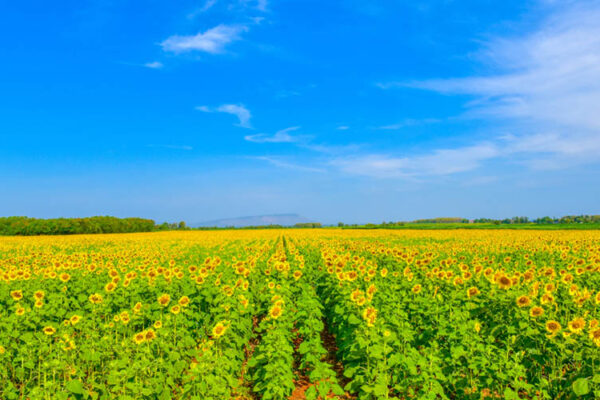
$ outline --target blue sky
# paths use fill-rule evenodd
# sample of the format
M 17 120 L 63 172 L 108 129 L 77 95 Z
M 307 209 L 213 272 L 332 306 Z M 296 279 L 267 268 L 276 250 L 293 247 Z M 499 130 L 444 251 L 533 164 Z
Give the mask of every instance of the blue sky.
M 374 222 L 443 216 L 488 217 L 600 214 L 600 4 L 596 1 L 443 1 L 181 0 L 89 0 L 25 1 L 3 3 L 0 24 L 3 40 L 0 73 L 0 214 L 40 217 L 105 215 L 150 217 L 159 220 L 194 222 L 247 215 L 295 212 L 321 222 Z

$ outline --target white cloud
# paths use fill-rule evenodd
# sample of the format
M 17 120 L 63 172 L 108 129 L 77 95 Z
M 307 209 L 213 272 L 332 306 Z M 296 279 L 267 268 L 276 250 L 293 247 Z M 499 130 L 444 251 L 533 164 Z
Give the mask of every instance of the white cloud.
M 234 25 L 230 26 L 221 24 L 204 32 L 189 36 L 183 36 L 175 35 L 168 38 L 160 44 L 165 52 L 182 53 L 194 51 L 199 51 L 214 54 L 223 53 L 227 45 L 241 38 L 240 35 L 249 29 L 245 26 L 241 25 Z
M 263 133 L 254 135 L 250 135 L 243 137 L 247 141 L 259 143 L 291 143 L 299 141 L 303 136 L 293 136 L 288 133 L 300 129 L 299 125 L 278 131 L 272 135 L 268 135 Z
M 552 166 L 553 160 L 562 166 L 584 162 L 600 162 L 600 116 L 597 111 L 600 100 L 600 16 L 600 2 L 569 2 L 566 7 L 558 5 L 536 31 L 520 37 L 498 38 L 489 41 L 479 55 L 498 72 L 485 76 L 405 82 L 390 82 L 378 84 L 381 88 L 408 87 L 430 90 L 445 94 L 472 95 L 474 100 L 467 104 L 466 117 L 508 121 L 513 134 L 508 138 L 496 138 L 496 145 L 503 148 L 504 155 L 528 157 L 524 162 L 537 168 L 547 168 Z
M 157 61 L 152 61 L 154 62 L 151 62 L 144 64 L 145 67 L 153 69 L 160 69 L 164 67 L 164 66 L 161 62 Z
M 251 112 L 242 104 L 224 104 L 214 108 L 206 106 L 200 106 L 196 107 L 196 110 L 204 112 L 216 112 L 225 113 L 229 114 L 234 115 L 239 119 L 239 123 L 235 125 L 246 128 L 252 128 L 250 122 L 251 116 Z
M 331 164 L 343 171 L 350 174 L 381 178 L 415 177 L 437 175 L 448 175 L 472 170 L 478 168 L 484 161 L 500 156 L 500 151 L 494 144 L 482 143 L 473 146 L 451 149 L 439 149 L 430 154 L 408 157 L 396 157 L 378 154 L 339 158 L 332 160 Z
M 351 128 L 349 126 L 341 125 L 343 126 L 339 126 L 335 129 L 340 130 L 347 130 Z

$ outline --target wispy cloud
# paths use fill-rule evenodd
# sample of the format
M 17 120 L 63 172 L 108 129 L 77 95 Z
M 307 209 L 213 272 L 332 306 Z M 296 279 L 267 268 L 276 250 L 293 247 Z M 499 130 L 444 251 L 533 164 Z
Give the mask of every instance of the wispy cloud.
M 145 67 L 153 69 L 160 69 L 164 67 L 163 63 L 162 63 L 158 61 L 152 61 L 154 62 L 149 62 L 144 64 Z
M 423 119 L 406 119 L 398 123 L 394 124 L 377 127 L 376 129 L 385 130 L 399 130 L 408 127 L 423 125 L 437 123 L 441 121 L 439 119 L 431 118 L 427 118 Z
M 335 129 L 340 130 L 346 130 L 350 129 L 350 127 L 345 125 L 341 125 L 343 126 L 339 126 Z
M 290 143 L 297 142 L 306 136 L 295 136 L 288 134 L 301 128 L 298 126 L 294 126 L 278 131 L 274 134 L 270 135 L 262 133 L 254 135 L 248 135 L 243 138 L 247 141 L 258 143 Z
M 188 14 L 187 17 L 189 19 L 193 19 L 197 17 L 199 15 L 211 9 L 219 1 L 217 0 L 206 0 L 202 6 L 198 7 Z
M 240 39 L 242 33 L 247 31 L 248 27 L 241 25 L 225 25 L 221 24 L 202 33 L 202 32 L 195 35 L 185 36 L 175 35 L 168 38 L 160 44 L 165 52 L 182 53 L 196 51 L 204 52 L 214 54 L 223 53 L 227 45 Z
M 468 117 L 509 122 L 513 135 L 493 138 L 496 148 L 501 148 L 504 156 L 518 156 L 525 159 L 524 163 L 535 168 L 549 168 L 555 165 L 565 166 L 585 162 L 600 162 L 600 119 L 597 114 L 600 101 L 600 2 L 568 2 L 566 6 L 557 4 L 549 16 L 534 32 L 518 37 L 499 37 L 488 41 L 478 56 L 499 72 L 484 76 L 416 81 L 385 82 L 378 85 L 384 89 L 407 87 L 429 90 L 449 95 L 471 95 L 474 100 L 466 104 Z
M 236 125 L 240 127 L 247 128 L 252 128 L 252 125 L 250 123 L 251 116 L 251 112 L 242 104 L 224 104 L 215 108 L 206 106 L 200 106 L 196 107 L 196 110 L 209 113 L 215 112 L 231 114 L 237 117 L 240 122 Z
M 500 156 L 500 151 L 494 144 L 482 143 L 473 146 L 451 149 L 439 149 L 430 154 L 408 157 L 395 157 L 387 155 L 375 154 L 352 157 L 343 157 L 332 160 L 330 164 L 349 174 L 381 178 L 402 178 L 452 174 L 469 171 L 479 167 L 482 162 Z

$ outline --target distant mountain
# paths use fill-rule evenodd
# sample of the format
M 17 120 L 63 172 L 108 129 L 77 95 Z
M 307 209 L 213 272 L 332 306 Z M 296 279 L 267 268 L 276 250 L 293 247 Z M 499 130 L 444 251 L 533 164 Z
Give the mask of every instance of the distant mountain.
M 315 222 L 297 214 L 276 214 L 272 215 L 249 216 L 223 219 L 202 222 L 190 225 L 193 227 L 239 227 L 256 226 L 273 225 L 292 226 L 299 223 Z

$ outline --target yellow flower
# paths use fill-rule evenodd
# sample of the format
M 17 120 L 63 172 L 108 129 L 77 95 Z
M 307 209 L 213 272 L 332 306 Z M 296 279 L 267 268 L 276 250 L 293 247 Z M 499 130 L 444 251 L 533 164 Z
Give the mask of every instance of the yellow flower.
M 576 334 L 580 334 L 583 330 L 585 327 L 586 323 L 584 319 L 580 317 L 573 320 L 568 323 L 568 327 L 571 332 Z
M 417 284 L 413 286 L 412 291 L 412 292 L 416 294 L 420 293 L 420 292 L 422 288 L 423 287 L 419 284 Z
M 70 322 L 72 325 L 76 325 L 80 321 L 82 317 L 78 315 L 74 315 L 70 318 Z
M 156 338 L 156 334 L 154 330 L 151 328 L 150 328 L 146 330 L 145 335 L 145 340 L 150 341 L 151 341 Z
M 144 332 L 140 332 L 135 334 L 133 339 L 135 343 L 139 345 L 145 341 L 146 333 Z
M 94 304 L 100 304 L 103 302 L 103 298 L 101 294 L 95 293 L 89 296 L 89 301 Z
M 522 308 L 522 307 L 526 307 L 530 305 L 531 301 L 529 297 L 524 295 L 519 297 L 516 300 L 517 305 Z
M 45 295 L 43 291 L 39 290 L 34 293 L 34 299 L 37 300 L 43 300 L 43 299 Z
M 10 292 L 11 297 L 16 301 L 20 301 L 23 297 L 22 290 L 15 290 Z
M 545 326 L 547 331 L 553 336 L 557 334 L 562 329 L 561 325 L 557 321 L 551 320 L 549 321 L 547 321 Z
M 476 321 L 474 327 L 475 331 L 478 333 L 480 332 L 481 328 L 481 323 L 478 321 Z
M 5 354 L 6 350 L 5 351 L 5 347 L 0 345 L 0 355 L 1 355 Z
M 184 307 L 190 304 L 190 300 L 188 296 L 183 296 L 179 299 L 178 303 L 182 306 Z
M 105 291 L 109 293 L 113 292 L 116 288 L 116 284 L 112 282 L 109 282 L 105 287 Z
M 63 282 L 68 282 L 70 280 L 71 276 L 67 273 L 62 273 L 59 277 L 59 279 Z
M 530 316 L 534 318 L 536 318 L 543 315 L 544 314 L 544 310 L 543 308 L 538 306 L 535 306 L 530 309 Z
M 56 329 L 50 326 L 47 326 L 43 328 L 43 332 L 47 335 L 53 335 L 56 331 Z
M 272 319 L 276 319 L 280 317 L 282 314 L 283 310 L 281 305 L 280 304 L 276 304 L 272 306 L 269 312 L 269 314 Z
M 479 294 L 481 293 L 477 287 L 469 287 L 471 288 L 467 289 L 467 294 L 468 298 L 470 298 Z
M 163 295 L 159 296 L 157 300 L 158 302 L 161 306 L 166 307 L 170 301 L 170 295 L 168 294 L 161 294 Z
M 212 334 L 213 338 L 217 339 L 224 335 L 227 329 L 226 321 L 221 321 L 214 326 L 212 330 Z
M 178 305 L 173 305 L 175 306 L 171 307 L 170 312 L 174 314 L 179 314 L 180 310 L 181 312 L 181 307 Z
M 155 323 L 153 325 L 155 329 L 159 329 L 163 326 L 162 321 L 158 320 L 159 321 L 155 321 Z

